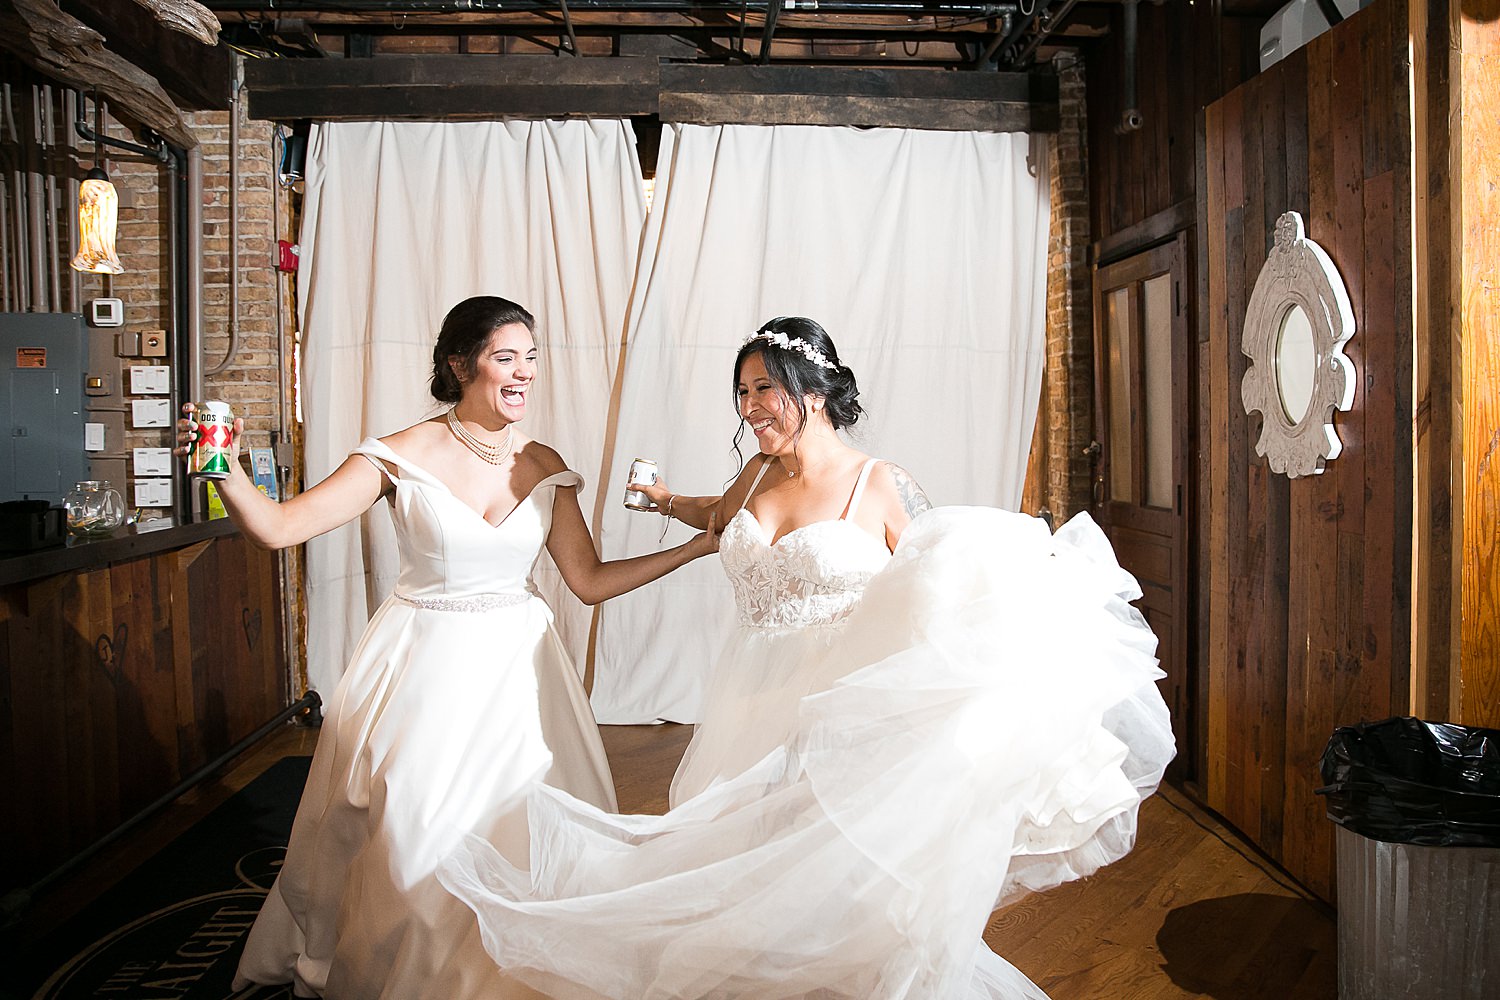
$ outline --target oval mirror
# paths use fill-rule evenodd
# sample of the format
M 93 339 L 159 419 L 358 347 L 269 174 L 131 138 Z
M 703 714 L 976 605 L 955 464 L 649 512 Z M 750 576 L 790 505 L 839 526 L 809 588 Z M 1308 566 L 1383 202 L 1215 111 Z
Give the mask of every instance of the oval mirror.
M 1300 305 L 1293 303 L 1284 313 L 1280 324 L 1274 360 L 1278 393 L 1283 411 L 1289 423 L 1295 426 L 1305 417 L 1312 400 L 1317 361 L 1312 324 L 1307 314 Z

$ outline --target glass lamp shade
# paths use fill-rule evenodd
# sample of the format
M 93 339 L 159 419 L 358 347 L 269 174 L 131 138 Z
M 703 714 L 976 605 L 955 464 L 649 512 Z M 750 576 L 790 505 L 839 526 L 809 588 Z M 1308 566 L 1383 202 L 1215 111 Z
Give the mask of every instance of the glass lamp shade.
M 96 167 L 89 171 L 80 186 L 79 197 L 79 219 L 80 241 L 79 251 L 70 264 L 74 269 L 85 272 L 119 274 L 125 271 L 116 254 L 115 246 L 118 201 L 116 191 L 103 170 Z

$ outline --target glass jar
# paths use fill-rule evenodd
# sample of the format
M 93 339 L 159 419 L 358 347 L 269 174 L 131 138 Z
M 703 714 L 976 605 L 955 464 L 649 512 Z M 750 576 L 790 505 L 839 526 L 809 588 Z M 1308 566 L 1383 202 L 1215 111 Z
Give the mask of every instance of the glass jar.
M 125 509 L 122 497 L 107 481 L 84 481 L 77 483 L 65 498 L 67 528 L 71 534 L 81 537 L 95 537 L 110 534 L 124 522 Z

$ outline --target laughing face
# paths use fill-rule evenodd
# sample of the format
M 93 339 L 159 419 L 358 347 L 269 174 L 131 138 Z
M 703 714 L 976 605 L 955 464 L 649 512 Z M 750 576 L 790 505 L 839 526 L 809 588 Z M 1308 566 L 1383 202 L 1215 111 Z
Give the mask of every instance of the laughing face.
M 511 422 L 522 419 L 525 414 L 528 393 L 537 374 L 538 352 L 531 333 L 522 323 L 512 323 L 500 327 L 493 331 L 485 348 L 477 357 L 470 372 L 463 371 L 462 358 L 449 358 L 462 383 L 464 400 L 481 404 Z
M 768 455 L 788 455 L 794 452 L 797 435 L 801 428 L 802 414 L 785 389 L 768 374 L 761 352 L 746 355 L 741 367 L 737 387 L 740 415 L 756 437 L 761 453 Z

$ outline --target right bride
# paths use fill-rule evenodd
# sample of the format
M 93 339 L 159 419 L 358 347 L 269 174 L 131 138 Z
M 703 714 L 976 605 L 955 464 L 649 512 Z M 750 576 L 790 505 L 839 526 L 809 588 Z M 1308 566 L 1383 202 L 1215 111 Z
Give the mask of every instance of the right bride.
M 742 426 L 754 432 L 760 451 L 722 496 L 684 497 L 659 485 L 648 490 L 659 509 L 692 525 L 725 524 L 720 552 L 735 593 L 739 624 L 705 696 L 702 720 L 673 782 L 671 808 L 664 816 L 614 816 L 544 785 L 530 796 L 531 867 L 521 871 L 476 837 L 442 865 L 439 880 L 477 913 L 486 949 L 509 974 L 559 998 L 846 998 L 850 1000 L 1046 1000 L 1043 991 L 984 945 L 980 937 L 990 911 L 1023 895 L 1090 874 L 1133 848 L 1139 802 L 1154 791 L 1174 750 L 1150 629 L 1128 602 L 1141 594 L 1094 523 L 1082 513 L 1053 535 L 1038 519 L 993 508 L 930 506 L 905 471 L 852 450 L 837 434 L 860 416 L 857 384 L 824 330 L 809 318 L 782 317 L 764 325 L 739 351 L 733 372 Z

